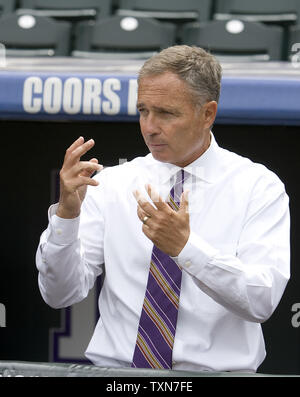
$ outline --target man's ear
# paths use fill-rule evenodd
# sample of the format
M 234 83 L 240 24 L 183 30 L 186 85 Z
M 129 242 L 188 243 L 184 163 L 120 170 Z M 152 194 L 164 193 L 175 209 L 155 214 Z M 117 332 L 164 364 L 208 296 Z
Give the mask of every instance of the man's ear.
M 210 128 L 214 123 L 216 117 L 218 104 L 217 103 L 216 101 L 209 101 L 211 102 L 207 102 L 203 107 L 204 123 L 204 127 L 206 128 Z

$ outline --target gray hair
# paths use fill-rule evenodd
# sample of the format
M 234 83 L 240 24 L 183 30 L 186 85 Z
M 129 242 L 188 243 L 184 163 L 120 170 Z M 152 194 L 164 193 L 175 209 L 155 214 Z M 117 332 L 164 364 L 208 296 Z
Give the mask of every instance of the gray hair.
M 139 72 L 138 81 L 145 77 L 152 75 L 158 75 L 167 72 L 171 72 L 175 74 L 185 82 L 186 82 L 195 98 L 196 103 L 200 105 L 210 101 L 219 101 L 221 85 L 222 69 L 220 64 L 214 56 L 203 49 L 198 47 L 183 45 L 177 45 L 165 49 L 153 56 L 145 62 Z

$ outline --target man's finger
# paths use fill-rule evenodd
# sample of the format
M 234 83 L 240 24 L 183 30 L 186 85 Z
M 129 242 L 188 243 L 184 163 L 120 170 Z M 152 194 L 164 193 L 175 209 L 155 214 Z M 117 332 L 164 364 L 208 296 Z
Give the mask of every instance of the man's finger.
M 69 192 L 70 190 L 74 192 L 82 186 L 88 186 L 86 185 L 94 186 L 98 186 L 99 184 L 99 182 L 97 180 L 87 177 L 79 175 L 76 179 L 74 179 L 68 188 Z
M 154 204 L 157 208 L 157 209 L 162 210 L 168 209 L 169 211 L 169 207 L 164 201 L 155 189 L 149 184 L 148 183 L 145 187 L 148 194 L 150 198 Z
M 148 227 L 149 227 L 148 222 L 152 221 L 151 220 L 151 218 L 150 214 L 147 214 L 144 210 L 143 211 L 139 205 L 138 205 L 137 209 L 137 213 L 138 217 L 143 224 Z
M 189 203 L 188 199 L 189 191 L 188 189 L 181 194 L 180 202 L 180 206 L 179 211 L 182 212 L 188 212 L 189 210 Z
M 85 176 L 90 177 L 96 172 L 98 172 L 102 170 L 103 168 L 103 166 L 99 164 L 97 159 L 92 159 L 92 160 L 84 162 L 80 162 L 79 165 L 80 165 L 80 169 L 79 171 L 82 176 Z
M 80 160 L 80 156 L 81 157 L 85 154 L 95 145 L 95 141 L 92 139 L 89 140 L 79 145 L 75 145 L 75 146 L 72 151 L 70 148 L 66 151 L 65 161 L 68 162 L 74 163 Z
M 74 150 L 84 142 L 84 139 L 81 135 L 77 140 L 73 142 L 67 150 L 68 151 L 72 152 Z
M 88 177 L 80 176 L 81 181 L 81 185 L 85 185 L 98 186 L 99 184 L 100 183 L 96 180 Z
M 151 215 L 149 216 L 154 216 L 156 211 L 157 211 L 153 206 L 152 204 L 147 201 L 140 191 L 136 190 L 132 192 L 138 204 L 145 213 Z

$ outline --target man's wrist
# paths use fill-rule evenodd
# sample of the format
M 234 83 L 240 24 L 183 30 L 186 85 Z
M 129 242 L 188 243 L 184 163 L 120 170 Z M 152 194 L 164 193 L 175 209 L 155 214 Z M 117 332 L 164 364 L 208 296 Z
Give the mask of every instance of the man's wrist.
M 172 252 L 172 255 L 169 255 L 173 258 L 178 257 L 179 255 L 186 245 L 189 239 L 190 233 L 190 231 L 187 232 L 189 233 L 186 233 L 182 242 L 180 246 L 176 248 L 177 249 L 173 251 L 175 252 Z
M 80 214 L 80 210 L 78 211 L 71 211 L 64 208 L 63 206 L 59 205 L 56 212 L 56 215 L 61 218 L 66 219 L 72 219 L 77 218 Z
M 58 204 L 49 207 L 49 227 L 50 225 L 48 240 L 55 244 L 60 245 L 68 245 L 72 243 L 77 240 L 80 221 L 80 217 L 74 218 L 64 218 L 57 216 L 57 210 Z
M 209 262 L 218 254 L 218 250 L 216 249 L 208 243 L 201 237 L 194 232 L 191 232 L 188 240 L 186 244 L 182 250 L 176 258 L 176 263 L 181 267 L 186 270 L 188 269 L 190 273 L 197 269 L 197 271 L 204 266 Z

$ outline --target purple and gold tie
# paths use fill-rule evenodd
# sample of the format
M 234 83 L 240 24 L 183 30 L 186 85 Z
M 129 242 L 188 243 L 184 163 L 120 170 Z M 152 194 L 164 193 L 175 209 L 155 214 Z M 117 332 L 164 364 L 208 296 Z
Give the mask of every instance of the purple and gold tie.
M 177 321 L 181 283 L 182 271 L 173 259 L 168 255 L 163 252 L 154 245 L 152 253 L 149 273 L 147 285 L 138 331 L 135 349 L 131 366 L 137 368 L 145 368 L 172 369 L 172 354 Z M 183 183 L 186 176 L 184 170 L 180 170 L 177 175 L 175 184 L 169 193 L 168 202 L 172 209 L 179 210 L 181 192 L 183 192 Z

